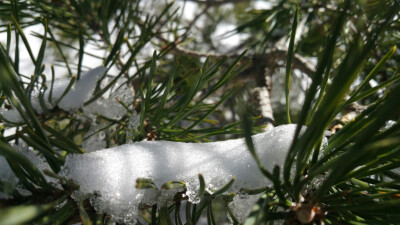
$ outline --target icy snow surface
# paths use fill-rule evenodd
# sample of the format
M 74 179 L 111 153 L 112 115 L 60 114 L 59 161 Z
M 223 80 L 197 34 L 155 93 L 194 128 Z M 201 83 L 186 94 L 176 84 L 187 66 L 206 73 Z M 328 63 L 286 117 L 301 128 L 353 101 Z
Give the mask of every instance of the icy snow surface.
M 185 181 L 187 189 L 186 194 L 191 202 L 197 203 L 199 186 L 198 176 L 201 172 L 205 179 L 207 188 L 210 192 L 223 186 L 233 178 L 237 178 L 229 192 L 238 192 L 240 188 L 257 188 L 272 184 L 260 172 L 243 139 L 237 139 L 210 143 L 184 143 L 163 141 L 143 142 L 128 144 L 80 155 L 67 155 L 64 170 L 60 173 L 80 184 L 80 189 L 74 196 L 79 199 L 91 196 L 91 201 L 97 211 L 104 212 L 112 215 L 115 219 L 127 222 L 136 220 L 138 213 L 138 209 L 142 206 L 157 204 L 168 204 L 179 190 L 158 190 L 152 189 L 140 190 L 135 188 L 137 178 L 147 178 L 152 179 L 158 188 L 167 181 Z M 282 166 L 287 152 L 290 146 L 296 127 L 295 123 L 276 127 L 270 131 L 252 136 L 260 160 L 269 171 L 276 165 Z M 237 216 L 243 218 L 243 214 L 249 213 L 239 209 L 234 211 Z M 251 197 L 252 202 L 256 201 Z
M 80 79 L 76 81 L 71 89 L 62 99 L 58 104 L 59 107 L 63 109 L 68 111 L 72 111 L 82 107 L 84 102 L 88 100 L 92 93 L 95 87 L 97 80 L 106 73 L 106 68 L 104 66 L 100 66 L 81 75 Z M 47 108 L 51 109 L 56 106 L 53 105 L 62 95 L 66 89 L 70 81 L 70 78 L 65 78 L 61 79 L 55 79 L 52 93 L 51 102 L 49 102 L 50 86 L 48 81 L 48 88 L 44 95 L 44 100 Z M 0 114 L 7 120 L 11 122 L 18 123 L 23 122 L 23 120 L 19 113 L 16 109 L 12 109 L 7 111 L 1 108 Z M 40 104 L 39 99 L 39 93 L 36 89 L 32 94 L 31 102 L 32 106 L 38 114 L 44 113 Z

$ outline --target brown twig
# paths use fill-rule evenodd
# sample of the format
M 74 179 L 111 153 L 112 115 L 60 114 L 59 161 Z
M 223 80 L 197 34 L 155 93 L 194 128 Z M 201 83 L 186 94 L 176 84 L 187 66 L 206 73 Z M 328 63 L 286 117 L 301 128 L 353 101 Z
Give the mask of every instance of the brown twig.
M 225 54 L 209 53 L 205 53 L 187 49 L 182 47 L 175 43 L 174 49 L 172 50 L 176 53 L 196 57 L 209 57 L 217 59 L 225 57 L 232 58 L 236 58 L 240 56 L 237 54 Z M 275 61 L 286 61 L 287 55 L 287 51 L 275 49 L 266 52 L 265 54 L 257 54 L 248 56 L 244 56 L 243 59 L 248 60 L 254 60 L 256 57 L 259 61 L 263 61 L 267 62 L 271 57 Z M 315 72 L 314 66 L 308 63 L 306 59 L 295 53 L 293 57 L 292 67 L 299 70 L 304 73 L 310 76 Z M 161 40 L 167 43 L 168 41 L 162 38 Z

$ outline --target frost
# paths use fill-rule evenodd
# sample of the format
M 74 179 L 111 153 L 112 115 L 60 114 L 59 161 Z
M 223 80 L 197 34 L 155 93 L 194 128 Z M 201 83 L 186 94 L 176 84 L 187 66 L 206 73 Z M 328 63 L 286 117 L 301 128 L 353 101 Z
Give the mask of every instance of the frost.
M 183 181 L 188 185 L 186 194 L 193 203 L 198 202 L 199 183 L 195 181 L 200 173 L 204 176 L 208 191 L 212 192 L 222 187 L 232 179 L 237 178 L 228 192 L 237 192 L 242 188 L 259 188 L 271 184 L 260 172 L 243 139 L 237 139 L 210 143 L 184 143 L 164 141 L 144 142 L 123 145 L 107 149 L 96 151 L 82 155 L 68 155 L 61 174 L 72 179 L 80 185 L 79 191 L 75 193 L 75 198 L 79 199 L 89 197 L 96 210 L 100 212 L 105 212 L 111 215 L 116 219 L 122 221 L 134 221 L 137 217 L 140 207 L 156 204 L 168 204 L 179 190 L 159 190 L 166 181 Z M 252 136 L 259 158 L 270 171 L 276 165 L 282 166 L 287 152 L 290 146 L 296 128 L 294 124 L 278 126 L 270 131 Z M 159 189 L 135 189 L 137 178 L 147 178 L 152 180 Z M 250 200 L 241 199 L 236 201 L 238 205 L 242 200 L 251 205 Z M 248 197 L 253 203 L 254 197 Z
M 106 68 L 104 66 L 100 66 L 85 73 L 81 75 L 80 79 L 76 81 L 71 89 L 62 99 L 57 105 L 61 108 L 68 111 L 73 111 L 83 106 L 83 103 L 88 100 L 92 93 L 95 87 L 97 80 L 106 72 Z M 55 107 L 54 103 L 60 98 L 68 86 L 70 82 L 70 78 L 56 79 L 54 83 L 52 94 L 50 101 L 49 102 L 50 88 L 44 94 L 44 102 L 47 108 L 51 109 Z M 13 108 L 13 109 L 6 111 L 5 109 L 1 109 L 0 114 L 8 121 L 16 123 L 20 123 L 24 121 L 21 116 L 17 110 Z M 31 102 L 33 109 L 39 114 L 43 113 L 43 110 L 40 104 L 39 99 L 39 91 L 35 90 L 32 94 Z

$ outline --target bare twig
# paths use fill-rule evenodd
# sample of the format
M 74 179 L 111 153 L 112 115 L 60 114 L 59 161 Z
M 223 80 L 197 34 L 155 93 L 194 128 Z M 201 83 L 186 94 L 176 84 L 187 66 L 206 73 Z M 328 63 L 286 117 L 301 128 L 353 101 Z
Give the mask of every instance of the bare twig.
M 283 50 L 274 49 L 266 52 L 265 54 L 257 54 L 243 57 L 243 59 L 248 60 L 254 60 L 255 58 L 259 59 L 256 61 L 267 61 L 272 58 L 275 62 L 278 61 L 285 61 L 287 56 L 287 51 Z M 199 57 L 206 57 L 208 56 L 216 59 L 225 57 L 232 58 L 236 58 L 240 55 L 236 54 L 231 54 L 227 55 L 225 54 L 209 53 L 205 53 L 187 49 L 183 48 L 176 43 L 173 50 L 175 53 L 182 54 L 190 56 Z M 314 73 L 315 69 L 313 65 L 312 65 L 303 57 L 297 54 L 293 55 L 293 60 L 292 64 L 293 68 L 298 69 L 302 72 L 310 76 Z M 158 38 L 166 43 L 169 42 L 164 39 Z
M 266 86 L 265 85 L 263 86 L 257 87 L 253 89 L 253 96 L 257 101 L 257 105 L 256 109 L 260 114 L 264 120 L 265 125 L 269 126 L 274 124 L 274 120 L 273 111 L 270 98 L 269 92 Z

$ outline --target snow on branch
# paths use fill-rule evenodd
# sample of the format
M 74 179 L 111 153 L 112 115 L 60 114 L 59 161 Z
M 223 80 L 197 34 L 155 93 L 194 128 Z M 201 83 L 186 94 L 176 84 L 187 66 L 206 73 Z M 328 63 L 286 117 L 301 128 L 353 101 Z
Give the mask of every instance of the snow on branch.
M 73 111 L 83 106 L 84 102 L 92 95 L 94 89 L 99 78 L 103 76 L 107 69 L 103 66 L 99 66 L 81 75 L 80 79 L 76 81 L 68 92 L 63 96 L 64 93 L 68 87 L 71 79 L 70 78 L 56 79 L 51 90 L 46 91 L 43 95 L 44 102 L 47 108 L 50 109 L 54 108 L 56 105 L 62 109 L 69 111 Z M 8 121 L 15 123 L 19 123 L 24 122 L 18 111 L 14 108 L 10 109 L 11 110 L 0 109 L 0 113 L 3 118 Z M 32 94 L 31 101 L 32 106 L 36 112 L 39 114 L 43 113 L 43 110 L 39 100 L 39 91 L 35 90 Z
M 236 179 L 228 192 L 237 192 L 242 188 L 256 189 L 270 185 L 270 181 L 261 174 L 258 167 L 247 148 L 244 139 L 237 139 L 225 141 L 208 143 L 186 143 L 163 141 L 142 142 L 123 145 L 82 155 L 68 155 L 62 174 L 79 184 L 80 188 L 76 195 L 77 199 L 84 199 L 90 196 L 92 203 L 97 211 L 109 213 L 119 220 L 133 220 L 137 219 L 139 207 L 150 206 L 156 204 L 165 205 L 171 202 L 176 194 L 183 191 L 182 189 L 162 190 L 162 185 L 169 181 L 177 181 L 184 182 L 186 187 L 185 195 L 193 203 L 198 203 L 200 185 L 198 179 L 199 174 L 204 175 L 207 191 L 211 194 L 233 179 Z M 270 131 L 252 136 L 259 158 L 266 168 L 270 170 L 276 165 L 282 166 L 293 137 L 297 125 L 291 124 L 277 127 Z M 137 181 L 143 178 L 149 179 L 155 185 L 154 189 L 136 189 Z M 238 215 L 238 217 L 244 218 L 246 217 Z M 236 201 L 247 201 L 240 199 Z
M 212 194 L 219 189 L 234 179 L 233 185 L 228 189 L 226 193 L 238 193 L 242 188 L 249 189 L 265 188 L 273 183 L 262 175 L 255 161 L 247 148 L 244 138 L 224 141 L 207 143 L 185 143 L 165 141 L 139 142 L 96 151 L 82 155 L 76 154 L 68 155 L 64 166 L 60 174 L 78 184 L 81 188 L 72 195 L 77 201 L 89 198 L 96 211 L 111 214 L 116 221 L 135 221 L 138 217 L 138 211 L 142 208 L 156 204 L 161 205 L 168 205 L 172 203 L 176 194 L 181 193 L 191 202 L 195 204 L 200 201 L 200 189 L 199 174 L 203 175 L 208 194 Z M 276 127 L 270 131 L 258 134 L 252 137 L 259 158 L 267 170 L 271 170 L 275 165 L 282 166 L 286 155 L 292 141 L 296 127 L 295 123 Z M 236 196 L 230 206 L 232 211 L 237 218 L 246 218 L 252 207 L 242 207 L 246 205 L 253 205 L 259 196 L 252 196 L 245 198 Z M 0 157 L 1 180 L 16 184 L 15 176 L 4 158 Z M 42 171 L 49 168 L 46 162 L 30 150 L 18 151 L 29 158 Z M 165 189 L 161 187 L 169 181 L 178 181 L 185 185 L 172 189 Z M 146 180 L 153 184 L 153 188 L 140 190 L 137 186 L 140 180 Z M 45 176 L 48 182 L 56 182 L 51 178 Z

